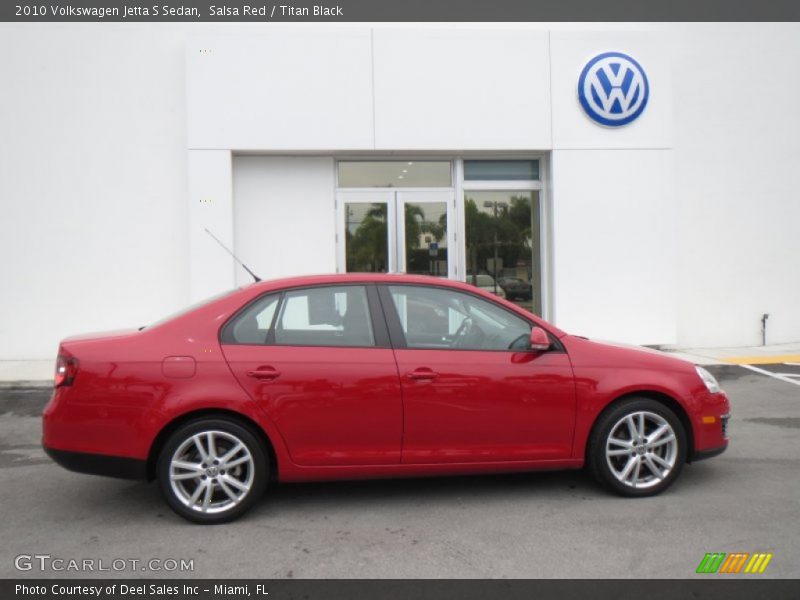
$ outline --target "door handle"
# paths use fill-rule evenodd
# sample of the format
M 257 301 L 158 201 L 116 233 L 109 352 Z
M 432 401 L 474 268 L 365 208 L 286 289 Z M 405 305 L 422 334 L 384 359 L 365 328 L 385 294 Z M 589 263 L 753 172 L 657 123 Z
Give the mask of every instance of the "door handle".
M 407 374 L 407 378 L 414 380 L 432 380 L 438 378 L 438 373 L 435 372 L 428 368 L 419 368 Z
M 264 368 L 262 369 L 252 370 L 247 372 L 247 376 L 262 380 L 274 380 L 282 374 L 280 372 L 272 368 Z

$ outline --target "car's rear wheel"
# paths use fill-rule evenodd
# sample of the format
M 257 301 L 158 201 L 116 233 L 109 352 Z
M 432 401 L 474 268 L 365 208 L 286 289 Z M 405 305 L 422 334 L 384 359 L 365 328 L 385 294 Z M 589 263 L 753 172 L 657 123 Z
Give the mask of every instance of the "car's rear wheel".
M 660 493 L 672 484 L 678 476 L 686 459 L 687 449 L 686 433 L 680 419 L 664 404 L 648 398 L 630 398 L 614 406 L 600 417 L 591 435 L 587 459 L 590 469 L 597 480 L 610 489 L 624 496 L 650 496 Z
M 232 420 L 216 418 L 202 418 L 190 422 L 177 429 L 168 439 L 159 456 L 157 467 L 157 476 L 160 488 L 168 504 L 177 514 L 191 521 L 202 523 L 221 523 L 236 519 L 249 509 L 263 494 L 268 478 L 268 461 L 262 444 L 249 429 Z

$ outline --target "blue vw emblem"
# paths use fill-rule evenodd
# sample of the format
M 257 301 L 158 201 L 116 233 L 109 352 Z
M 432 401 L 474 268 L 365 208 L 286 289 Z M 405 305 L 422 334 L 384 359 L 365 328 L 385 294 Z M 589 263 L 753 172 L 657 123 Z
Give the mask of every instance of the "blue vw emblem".
M 588 62 L 581 72 L 578 83 L 578 96 L 583 109 L 591 119 L 605 126 L 616 127 L 626 125 L 639 117 L 647 105 L 649 93 L 649 85 L 647 77 L 641 65 L 630 56 L 617 52 L 607 52 L 596 56 Z

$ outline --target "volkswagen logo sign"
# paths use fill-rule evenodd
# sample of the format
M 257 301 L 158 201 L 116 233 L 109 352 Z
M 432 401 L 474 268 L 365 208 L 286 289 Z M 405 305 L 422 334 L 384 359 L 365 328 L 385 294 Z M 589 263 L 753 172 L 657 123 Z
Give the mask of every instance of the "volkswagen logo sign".
M 587 115 L 596 122 L 604 126 L 617 127 L 630 123 L 639 117 L 647 105 L 649 94 L 649 85 L 647 77 L 641 65 L 631 57 L 619 52 L 606 52 L 596 56 L 587 63 L 581 72 L 578 83 L 578 95 L 580 103 Z

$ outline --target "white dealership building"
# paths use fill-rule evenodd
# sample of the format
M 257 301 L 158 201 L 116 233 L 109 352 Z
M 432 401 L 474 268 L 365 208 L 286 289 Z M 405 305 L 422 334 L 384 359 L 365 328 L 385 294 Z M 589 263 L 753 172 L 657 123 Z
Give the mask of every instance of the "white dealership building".
M 800 166 L 800 24 L 372 24 L 287 26 L 244 24 L 0 24 L 0 311 L 0 375 L 5 378 L 37 377 L 32 361 L 52 361 L 60 338 L 75 333 L 142 325 L 201 298 L 250 280 L 204 230 L 209 229 L 263 278 L 354 270 L 413 271 L 466 280 L 513 295 L 566 331 L 639 344 L 698 346 L 759 345 L 763 314 L 767 313 L 767 343 L 800 341 L 800 204 L 795 177 Z

